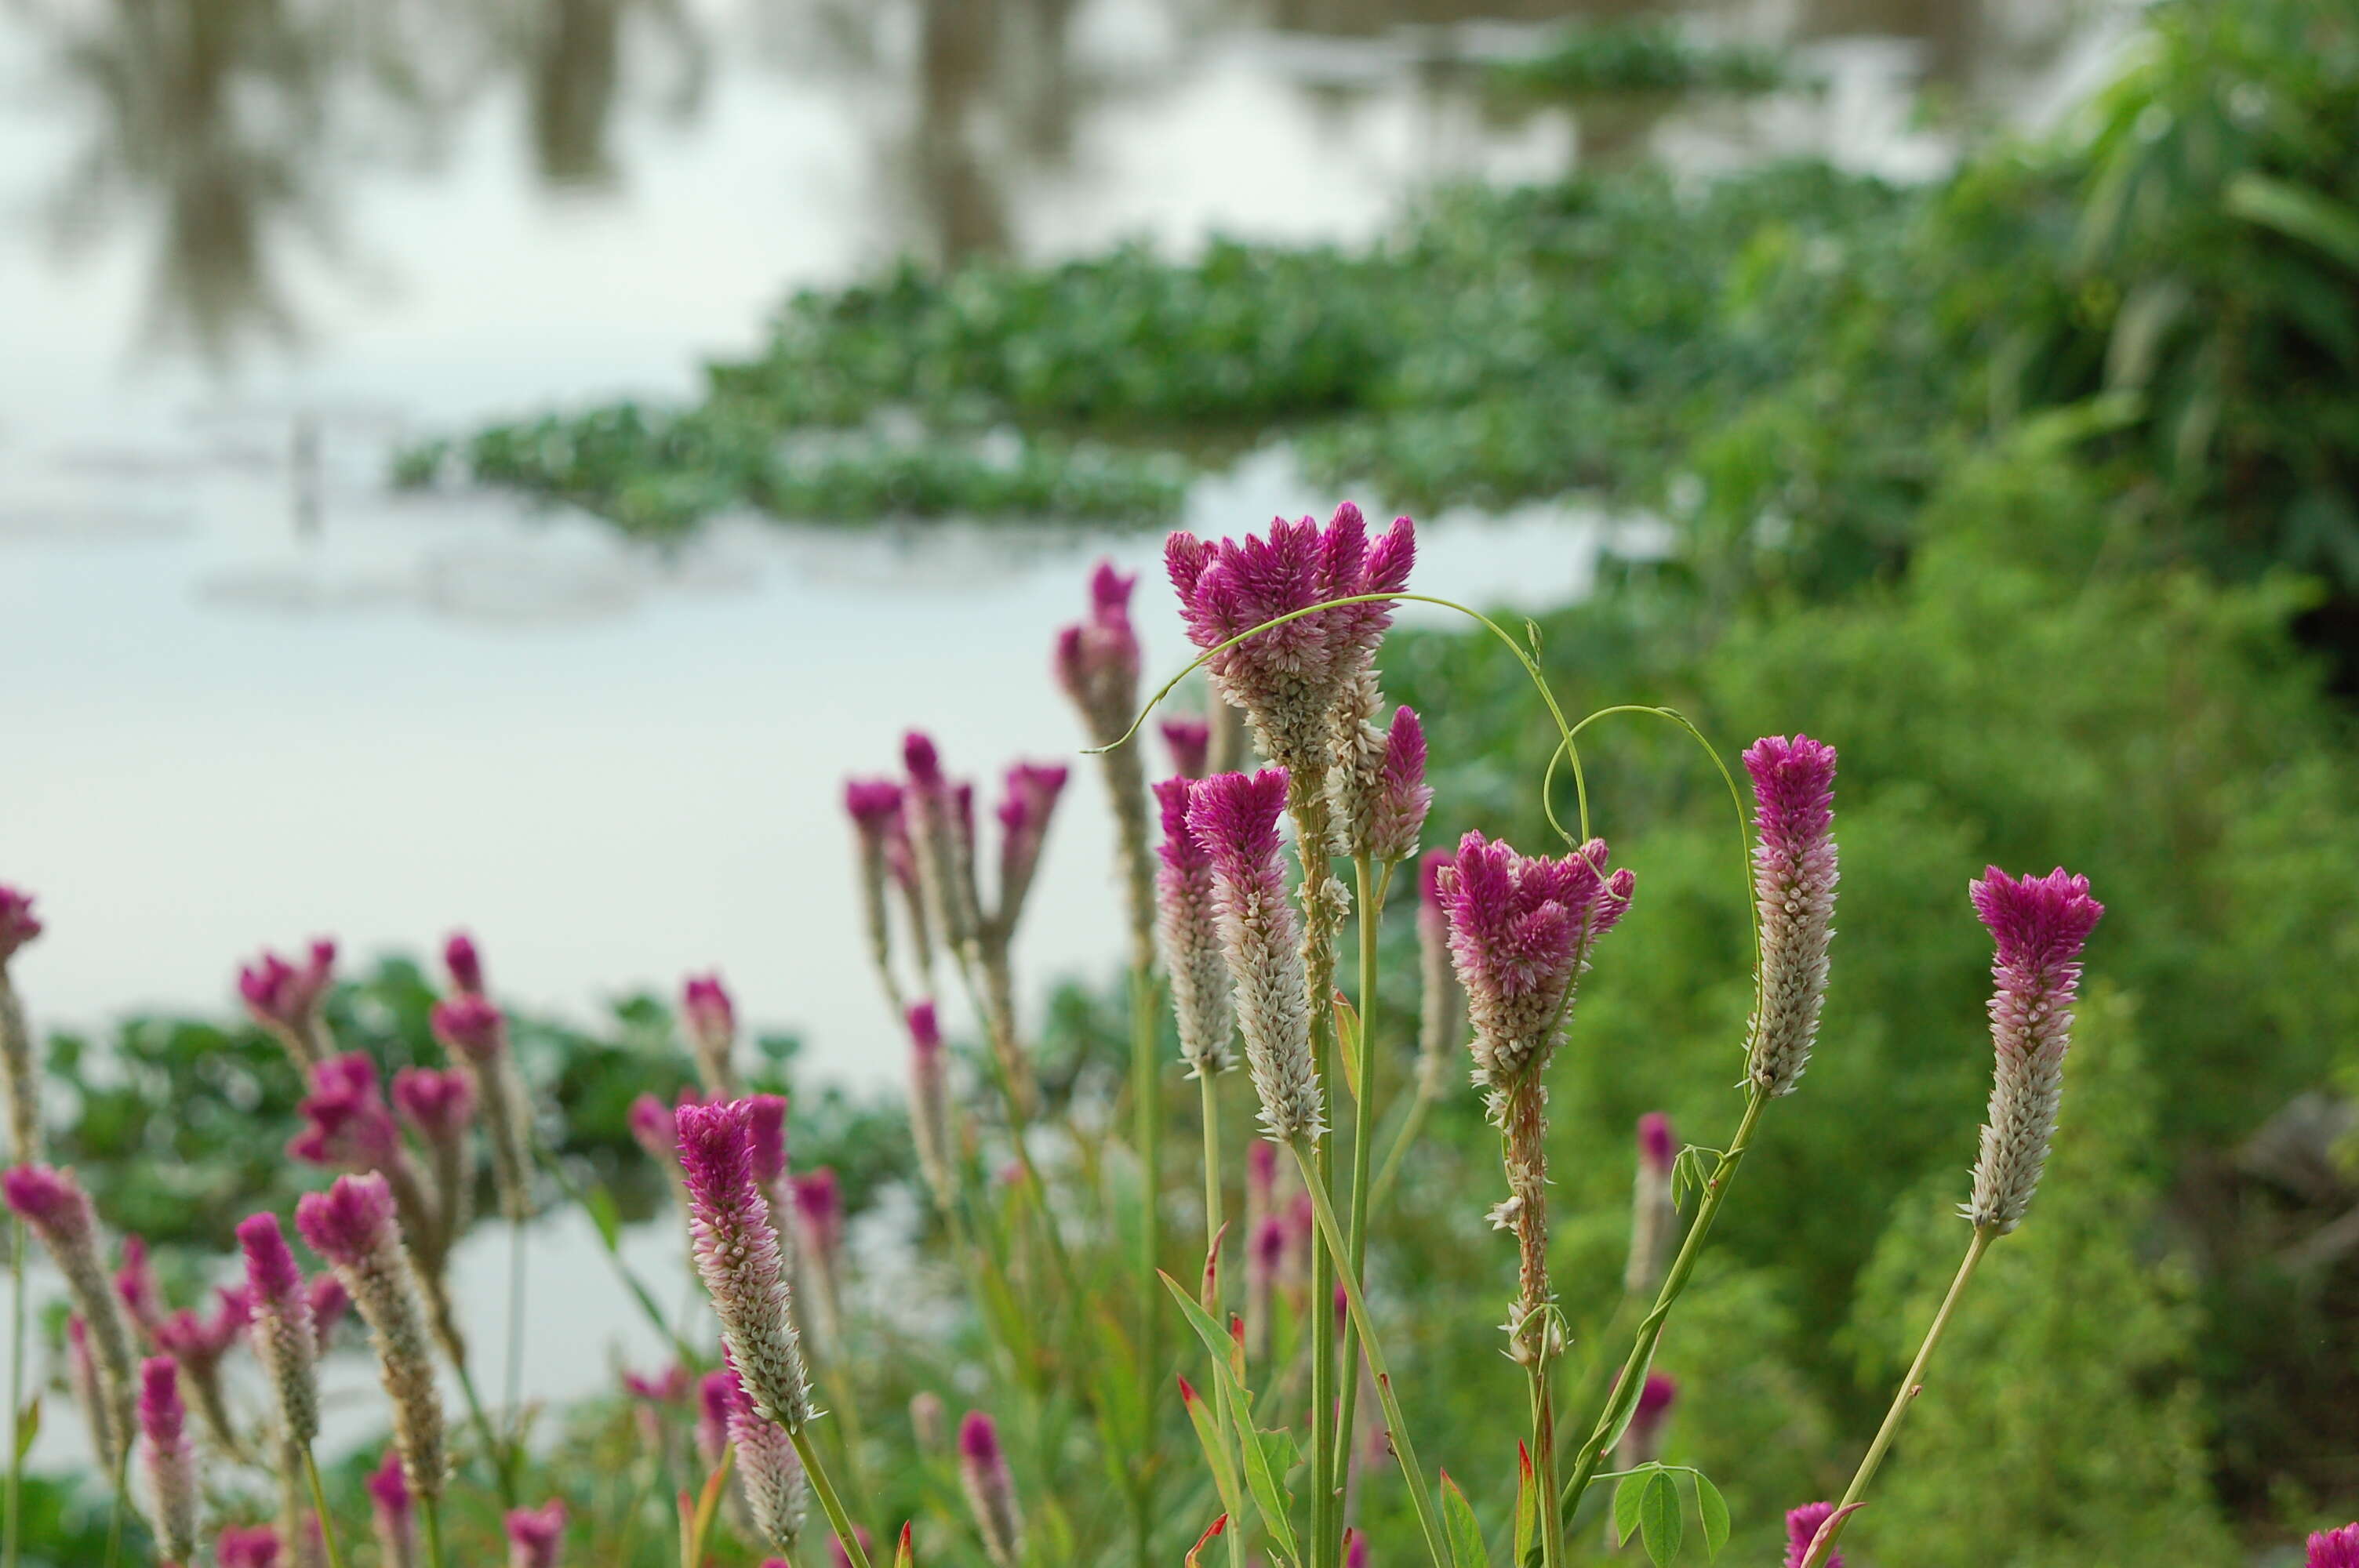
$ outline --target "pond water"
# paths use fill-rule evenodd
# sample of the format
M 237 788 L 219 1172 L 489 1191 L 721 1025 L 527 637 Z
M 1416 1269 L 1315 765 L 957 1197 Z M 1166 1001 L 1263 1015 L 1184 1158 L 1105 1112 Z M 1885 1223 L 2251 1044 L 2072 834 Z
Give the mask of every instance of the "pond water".
M 1583 114 L 1486 106 L 1462 62 L 1529 46 L 1542 23 L 1591 7 L 1525 0 L 22 0 L 0 14 L 0 876 L 38 891 L 51 930 L 16 967 L 39 1020 L 91 1025 L 140 1006 L 224 1011 L 243 956 L 332 931 L 353 951 L 422 950 L 460 923 L 484 943 L 498 990 L 530 1007 L 582 1017 L 604 997 L 718 964 L 757 1027 L 801 1030 L 819 1070 L 869 1080 L 897 1073 L 901 1048 L 862 972 L 836 791 L 845 773 L 888 768 L 903 726 L 929 726 L 961 769 L 1071 752 L 1077 730 L 1046 675 L 1051 631 L 1081 609 L 1082 571 L 1102 552 L 1150 575 L 1140 613 L 1154 668 L 1181 661 L 1178 624 L 1154 583 L 1157 538 L 950 525 L 836 531 L 732 520 L 668 555 L 619 542 L 593 521 L 484 494 L 395 494 L 383 479 L 396 440 L 487 415 L 618 394 L 686 394 L 700 354 L 745 349 L 788 286 L 840 281 L 898 253 L 1060 255 L 1139 234 L 1182 252 L 1215 230 L 1257 237 L 1356 239 L 1432 180 L 1548 178 L 1587 157 L 1653 154 L 1696 171 L 1806 149 L 1905 178 L 1939 172 L 1955 142 L 1911 115 L 1929 85 L 1966 122 L 2047 118 L 2104 67 L 2121 16 L 2033 0 L 1737 0 L 1687 8 L 1703 31 L 1799 49 L 1824 92 Z M 1560 507 L 1422 519 L 1421 589 L 1478 602 L 1541 605 L 1582 593 L 1601 544 L 1647 548 L 1647 524 Z M 1084 771 L 1052 843 L 1022 955 L 1031 978 L 1109 972 L 1119 959 L 1107 817 Z M 571 1392 L 617 1342 L 653 1351 L 577 1220 L 535 1237 L 536 1292 L 570 1310 L 537 1317 L 527 1392 Z M 1330 505 L 1273 449 L 1198 486 L 1187 524 L 1221 533 Z M 487 1231 L 458 1261 L 471 1321 L 498 1322 L 506 1245 Z M 673 1279 L 678 1238 L 656 1226 L 632 1238 L 642 1266 Z M 45 1461 L 79 1453 L 64 1421 L 42 1436 Z

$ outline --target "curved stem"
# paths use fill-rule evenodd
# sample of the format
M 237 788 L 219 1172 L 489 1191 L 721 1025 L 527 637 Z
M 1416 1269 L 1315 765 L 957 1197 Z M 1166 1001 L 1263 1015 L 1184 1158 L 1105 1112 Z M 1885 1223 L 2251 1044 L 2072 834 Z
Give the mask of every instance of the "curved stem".
M 329 1568 L 342 1568 L 342 1558 L 333 1521 L 327 1504 L 321 1477 L 311 1448 L 307 1444 L 302 1450 L 302 1460 L 312 1500 L 314 1514 L 320 1527 Z
M 788 1433 L 789 1439 L 803 1465 L 813 1491 L 852 1568 L 874 1568 L 858 1539 L 858 1534 L 805 1430 L 795 1430 Z
M 1921 1391 L 1927 1368 L 1968 1283 L 1997 1233 L 1993 1227 L 1977 1227 L 1961 1265 L 1872 1444 L 1838 1505 L 1807 1555 L 1802 1568 L 1818 1568 L 1830 1555 L 1852 1510 L 1860 1503 L 1889 1448 L 1908 1409 Z
M 1348 1269 L 1355 1282 L 1364 1275 L 1367 1232 L 1372 1208 L 1371 1168 L 1375 1129 L 1374 1057 L 1373 1040 L 1376 1003 L 1377 930 L 1382 897 L 1369 858 L 1359 857 L 1354 861 L 1359 944 L 1359 1035 L 1353 1065 L 1356 1085 L 1353 1155 L 1353 1175 L 1350 1204 Z M 1359 1382 L 1360 1348 L 1356 1325 L 1347 1325 L 1341 1364 L 1340 1411 L 1336 1432 L 1333 1465 L 1338 1487 L 1348 1491 Z

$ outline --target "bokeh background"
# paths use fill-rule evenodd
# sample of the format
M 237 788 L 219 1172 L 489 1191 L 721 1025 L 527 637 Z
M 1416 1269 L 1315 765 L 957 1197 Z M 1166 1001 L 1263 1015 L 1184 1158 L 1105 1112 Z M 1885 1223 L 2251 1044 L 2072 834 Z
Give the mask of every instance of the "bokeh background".
M 423 1039 L 419 957 L 460 925 L 482 940 L 577 1152 L 658 1206 L 622 1125 L 629 1095 L 679 1080 L 662 1002 L 686 970 L 720 968 L 798 1094 L 799 1135 L 850 1173 L 886 1280 L 907 1212 L 893 1095 L 903 1047 L 862 973 L 838 789 L 922 724 L 968 769 L 1077 746 L 1047 654 L 1097 557 L 1138 570 L 1150 668 L 1177 669 L 1184 645 L 1154 568 L 1166 526 L 1229 534 L 1353 497 L 1419 519 L 1419 589 L 1532 619 L 1571 702 L 1671 701 L 1721 742 L 1806 728 L 1843 751 L 1846 908 L 1822 1064 L 1758 1161 L 1694 1308 L 1679 1448 L 1760 1519 L 1840 1485 L 1953 1254 L 1947 1223 L 1986 1082 L 1979 946 L 1962 888 L 1985 861 L 2087 871 L 2110 905 L 2052 1192 L 1952 1346 L 1955 1384 L 1917 1413 L 1869 1565 L 2285 1563 L 2299 1534 L 2359 1509 L 2358 760 L 2359 16 L 2331 0 L 1756 0 L 1659 7 L 1465 0 L 0 0 L 0 875 L 38 891 L 49 933 L 12 967 L 53 1048 L 52 1108 L 116 1220 L 185 1245 L 188 1279 L 245 1207 L 299 1182 L 274 1160 L 295 1088 L 233 1008 L 237 962 L 325 933 L 344 944 L 346 1029 L 397 1061 Z M 1591 784 L 1648 892 L 1593 987 L 1558 1100 L 1566 1277 L 1617 1278 L 1629 1119 L 1660 1106 L 1702 1142 L 1722 1135 L 1745 974 L 1724 798 L 1675 734 L 1600 730 Z M 1548 735 L 1513 664 L 1437 612 L 1410 611 L 1386 669 L 1433 730 L 1443 829 L 1538 834 Z M 1405 1198 L 1403 1264 L 1444 1431 L 1479 1431 L 1499 1257 L 1474 1223 L 1491 1180 L 1473 1106 L 1444 1119 L 1440 1174 Z M 1077 1085 L 1111 1047 L 1120 931 L 1103 803 L 1086 775 L 1068 795 L 1024 937 L 1029 1007 Z M 571 1214 L 535 1233 L 549 1289 L 527 1391 L 570 1400 L 656 1345 L 606 1285 L 590 1222 Z M 462 1294 L 497 1303 L 495 1247 L 460 1260 Z M 81 1441 L 59 1420 L 35 1459 L 62 1472 Z M 629 1244 L 665 1269 L 677 1238 L 652 1224 Z

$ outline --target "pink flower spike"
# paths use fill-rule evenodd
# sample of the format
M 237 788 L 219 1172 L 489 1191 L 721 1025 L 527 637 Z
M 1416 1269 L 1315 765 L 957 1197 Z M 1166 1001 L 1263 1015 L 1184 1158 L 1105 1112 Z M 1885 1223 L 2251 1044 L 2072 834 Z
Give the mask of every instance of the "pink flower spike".
M 156 1531 L 158 1554 L 166 1563 L 190 1564 L 195 1556 L 198 1491 L 194 1449 L 186 1430 L 186 1411 L 179 1390 L 179 1367 L 168 1356 L 158 1356 L 141 1363 L 137 1418 L 145 1446 L 151 1521 Z
M 778 1095 L 757 1095 L 745 1098 L 750 1166 L 755 1182 L 766 1191 L 785 1173 L 787 1163 L 786 1119 L 788 1108 L 788 1099 Z
M 1368 801 L 1362 847 L 1373 859 L 1390 863 L 1413 857 L 1435 792 L 1425 781 L 1428 751 L 1417 712 L 1404 706 L 1395 709 L 1387 734 L 1377 784 Z
M 2359 1522 L 2344 1527 L 2310 1535 L 2308 1541 L 2305 1568 L 2359 1568 Z
M 922 1175 L 939 1206 L 947 1211 L 956 1194 L 957 1169 L 950 1117 L 947 1065 L 935 1006 L 930 1000 L 910 1005 L 905 1018 L 911 1042 L 909 1115 L 913 1142 Z
M 1743 754 L 1755 791 L 1758 839 L 1754 853 L 1756 911 L 1760 930 L 1760 1011 L 1753 1020 L 1748 1045 L 1748 1076 L 1757 1092 L 1770 1096 L 1791 1094 L 1806 1069 L 1817 1033 L 1829 972 L 1829 950 L 1838 877 L 1837 850 L 1831 836 L 1836 751 L 1800 734 L 1763 737 Z
M 663 1405 L 681 1405 L 687 1402 L 693 1389 L 694 1376 L 684 1364 L 676 1363 L 662 1373 L 650 1377 L 625 1371 L 623 1378 L 626 1392 L 632 1397 L 650 1403 Z
M 249 1527 L 227 1526 L 217 1536 L 216 1555 L 219 1568 L 277 1568 L 281 1545 L 276 1530 L 266 1524 Z
M 841 1251 L 844 1207 L 836 1173 L 831 1167 L 821 1166 L 803 1175 L 793 1177 L 793 1195 L 803 1236 L 813 1251 L 824 1258 L 833 1258 Z
M 901 787 L 890 779 L 855 779 L 847 781 L 844 789 L 844 806 L 862 839 L 883 843 L 902 811 Z
M 1205 719 L 1180 718 L 1161 720 L 1159 729 L 1177 774 L 1188 779 L 1201 779 L 1208 771 L 1211 737 L 1211 722 Z
M 995 1422 L 984 1411 L 971 1411 L 962 1418 L 957 1437 L 962 1480 L 987 1553 L 997 1568 L 1016 1568 L 1023 1552 L 1023 1524 L 1011 1475 L 1000 1446 Z
M 1678 1151 L 1670 1122 L 1667 1115 L 1659 1111 L 1651 1111 L 1640 1116 L 1637 1125 L 1637 1141 L 1641 1160 L 1657 1174 L 1667 1176 L 1670 1173 Z
M 633 1101 L 628 1112 L 628 1123 L 634 1138 L 649 1155 L 663 1163 L 676 1167 L 679 1162 L 678 1136 L 674 1111 L 652 1093 L 643 1093 Z
M 303 1284 L 300 1271 L 276 1215 L 263 1211 L 248 1217 L 235 1229 L 245 1260 L 247 1282 L 254 1302 L 271 1311 L 291 1314 L 303 1300 Z
M 306 1300 L 310 1312 L 319 1347 L 324 1351 L 350 1305 L 350 1296 L 341 1281 L 333 1274 L 322 1273 L 312 1277 L 306 1288 Z
M 499 1008 L 483 996 L 461 995 L 437 1002 L 430 1011 L 430 1024 L 435 1038 L 446 1050 L 481 1065 L 498 1059 L 506 1050 L 506 1018 Z
M 1088 620 L 1062 628 L 1055 643 L 1053 664 L 1059 683 L 1082 715 L 1094 744 L 1109 745 L 1128 728 L 1136 704 L 1141 661 L 1140 646 L 1129 616 L 1129 600 L 1137 579 L 1120 573 L 1110 560 L 1099 562 L 1090 579 L 1091 607 Z
M 126 1232 L 121 1242 L 122 1264 L 114 1279 L 117 1293 L 133 1324 L 144 1334 L 152 1335 L 166 1313 L 144 1238 Z
M 518 1508 L 505 1515 L 506 1532 L 510 1543 L 509 1568 L 557 1568 L 568 1513 L 562 1499 L 553 1499 L 537 1509 Z
M 1236 1025 L 1232 981 L 1222 941 L 1212 860 L 1187 820 L 1198 784 L 1181 775 L 1155 784 L 1152 791 L 1159 806 L 1163 834 L 1156 879 L 1157 930 L 1170 982 L 1181 1053 L 1195 1077 L 1216 1076 L 1235 1065 L 1231 1042 Z
M 702 976 L 690 976 L 684 983 L 680 1012 L 690 1032 L 701 1041 L 734 1041 L 737 1026 L 734 1000 L 717 970 Z
M 462 1071 L 405 1066 L 395 1075 L 392 1098 L 402 1115 L 421 1138 L 431 1143 L 450 1142 L 462 1137 L 475 1112 L 475 1094 L 472 1080 Z
M 1789 1511 L 1787 1516 L 1788 1544 L 1785 1568 L 1799 1568 L 1807 1561 L 1810 1546 L 1821 1527 L 1836 1510 L 1833 1503 L 1814 1502 Z M 1824 1561 L 1821 1568 L 1844 1568 L 1841 1552 L 1832 1552 Z
M 341 1176 L 327 1192 L 309 1194 L 298 1201 L 296 1227 L 308 1245 L 329 1262 L 347 1267 L 362 1267 L 389 1243 L 398 1244 L 394 1199 L 385 1176 L 373 1173 Z
M 740 1489 L 757 1532 L 767 1543 L 783 1551 L 791 1547 L 799 1535 L 807 1505 L 808 1478 L 788 1432 L 759 1414 L 732 1366 L 724 1368 L 727 1435 L 736 1455 Z
M 27 1221 L 54 1252 L 62 1244 L 88 1246 L 95 1237 L 96 1224 L 93 1209 L 71 1170 L 38 1164 L 23 1164 L 9 1169 L 0 1179 L 0 1190 L 9 1208 Z
M 1003 797 L 995 814 L 1002 828 L 998 920 L 1002 930 L 1012 929 L 1020 914 L 1035 876 L 1050 820 L 1069 774 L 1062 765 L 1018 763 L 1006 773 Z
M 306 960 L 299 968 L 266 948 L 253 964 L 240 969 L 239 991 L 255 1022 L 283 1032 L 299 1032 L 309 1027 L 332 982 L 337 946 L 333 940 L 322 938 L 312 941 Z
M 471 935 L 462 931 L 451 934 L 445 942 L 443 952 L 444 962 L 454 990 L 464 996 L 480 997 L 486 995 L 484 973 L 479 951 Z
M 1346 1534 L 1345 1568 L 1367 1568 L 1368 1559 L 1368 1549 L 1365 1536 L 1356 1530 L 1348 1530 Z
M 698 1417 L 697 1439 L 700 1455 L 708 1466 L 717 1464 L 729 1441 L 728 1425 L 734 1392 L 739 1386 L 734 1372 L 724 1369 L 704 1374 L 697 1385 Z
M 34 896 L 10 885 L 0 883 L 0 965 L 4 965 L 23 946 L 38 936 L 45 927 L 33 912 Z
M 364 1483 L 371 1499 L 373 1519 L 385 1568 L 412 1568 L 418 1558 L 418 1535 L 413 1496 L 408 1483 L 398 1451 L 389 1446 L 379 1467 L 367 1476 Z
M 380 1094 L 375 1066 L 364 1052 L 353 1051 L 323 1061 L 311 1071 L 312 1092 L 298 1107 L 308 1126 L 286 1146 L 291 1158 L 324 1167 L 363 1171 L 391 1164 L 399 1153 L 398 1130 Z
M 754 1184 L 745 1108 L 739 1103 L 680 1107 L 676 1114 L 683 1181 L 690 1200 L 695 1256 L 699 1272 L 713 1300 L 724 1340 L 763 1417 L 796 1432 L 811 1417 L 809 1386 L 777 1233 L 766 1200 Z
M 1234 987 L 1235 1010 L 1266 1134 L 1274 1141 L 1315 1141 L 1324 1133 L 1324 1103 L 1310 1051 L 1308 985 L 1296 914 L 1287 892 L 1278 827 L 1289 784 L 1284 769 L 1266 769 L 1253 774 L 1223 773 L 1188 785 L 1187 824 L 1210 862 L 1219 933 Z

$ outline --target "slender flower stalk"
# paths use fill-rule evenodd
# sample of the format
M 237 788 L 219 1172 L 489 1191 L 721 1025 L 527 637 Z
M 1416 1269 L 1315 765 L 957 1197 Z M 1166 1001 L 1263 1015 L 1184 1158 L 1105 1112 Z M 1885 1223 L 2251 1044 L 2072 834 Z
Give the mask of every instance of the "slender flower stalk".
M 737 1101 L 711 1106 L 682 1106 L 678 1109 L 679 1150 L 691 1210 L 696 1264 L 714 1303 L 724 1341 L 747 1393 L 763 1417 L 796 1433 L 812 1417 L 809 1380 L 772 1217 L 753 1180 L 747 1110 Z
M 119 1471 L 131 1442 L 137 1379 L 129 1334 L 100 1260 L 96 1217 L 90 1202 L 69 1169 L 22 1163 L 0 1174 L 0 1188 L 10 1209 L 35 1233 L 60 1269 L 74 1308 L 85 1324 L 97 1371 L 100 1397 L 91 1411 L 111 1469 Z
M 559 1568 L 568 1511 L 562 1499 L 553 1499 L 538 1509 L 521 1508 L 508 1510 L 503 1521 L 509 1544 L 508 1568 Z
M 148 1515 L 156 1534 L 158 1552 L 165 1568 L 192 1568 L 197 1546 L 199 1491 L 195 1451 L 186 1431 L 186 1412 L 179 1390 L 179 1368 L 169 1356 L 158 1356 L 142 1362 L 137 1411 L 148 1487 Z
M 738 1038 L 738 1026 L 734 1000 L 717 971 L 702 976 L 690 976 L 684 983 L 679 1017 L 707 1098 L 732 1100 L 739 1097 L 738 1080 L 733 1059 Z
M 727 1373 L 726 1433 L 736 1453 L 735 1474 L 753 1523 L 765 1546 L 790 1555 L 800 1537 L 809 1501 L 809 1484 L 800 1459 L 784 1429 L 763 1417 L 756 1409 L 734 1371 Z
M 300 967 L 266 949 L 239 972 L 239 991 L 254 1021 L 279 1040 L 306 1076 L 334 1053 L 324 1017 L 324 1002 L 332 985 L 337 946 L 332 939 L 314 939 Z
M 9 971 L 10 962 L 21 948 L 42 934 L 43 923 L 33 914 L 33 896 L 7 884 L 0 884 L 0 1091 L 5 1091 L 12 1163 L 30 1163 L 42 1158 L 37 1051 Z
M 909 1103 L 911 1133 L 921 1173 L 939 1210 L 948 1214 L 955 1203 L 958 1192 L 956 1159 L 948 1090 L 948 1063 L 933 1002 L 927 1000 L 911 1004 L 905 1015 L 911 1044 Z
M 380 1378 L 392 1406 L 394 1438 L 412 1495 L 429 1504 L 441 1494 L 447 1467 L 443 1411 L 435 1382 L 418 1283 L 396 1221 L 393 1197 L 383 1175 L 341 1176 L 327 1193 L 306 1195 L 298 1205 L 296 1224 L 306 1243 L 330 1263 L 370 1327 L 379 1360 Z
M 1827 983 L 1838 871 L 1836 848 L 1831 836 L 1836 752 L 1832 748 L 1799 733 L 1792 738 L 1765 736 L 1743 754 L 1755 791 L 1758 836 L 1754 856 L 1756 892 L 1760 931 L 1760 1001 L 1748 1044 L 1748 1078 L 1765 1094 L 1775 1098 L 1793 1092 L 1809 1064 Z
M 1636 1133 L 1637 1155 L 1631 1243 L 1624 1281 L 1625 1294 L 1644 1298 L 1659 1288 L 1674 1246 L 1678 1214 L 1673 1199 L 1673 1171 L 1678 1151 L 1669 1117 L 1656 1110 L 1639 1118 Z
M 367 1477 L 364 1484 L 371 1498 L 373 1525 L 383 1568 L 419 1568 L 419 1550 L 416 1511 L 398 1450 L 388 1449 L 380 1466 Z
M 971 1410 L 962 1419 L 958 1436 L 961 1478 L 985 1552 L 996 1568 L 1018 1568 L 1024 1548 L 1024 1524 L 1011 1474 L 1003 1453 L 994 1421 L 984 1412 Z
M 436 1003 L 429 1017 L 436 1040 L 457 1059 L 473 1080 L 491 1149 L 494 1178 L 504 1216 L 515 1226 L 531 1217 L 528 1102 L 516 1075 L 504 1013 L 484 997 L 462 994 Z
M 1181 1053 L 1192 1077 L 1211 1077 L 1234 1067 L 1235 1010 L 1231 976 L 1221 938 L 1212 856 L 1190 827 L 1188 816 L 1197 783 L 1186 777 L 1174 777 L 1154 785 L 1163 829 L 1156 882 L 1158 935 L 1170 985 Z
M 844 808 L 853 826 L 856 854 L 856 882 L 872 964 L 891 1006 L 897 1013 L 905 1010 L 904 994 L 894 972 L 888 890 L 892 877 L 892 845 L 903 812 L 901 786 L 888 779 L 853 779 L 844 784 Z

